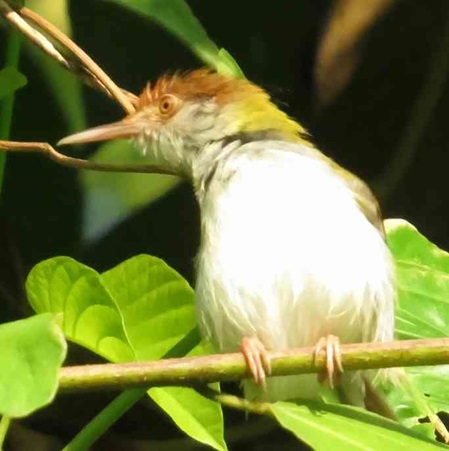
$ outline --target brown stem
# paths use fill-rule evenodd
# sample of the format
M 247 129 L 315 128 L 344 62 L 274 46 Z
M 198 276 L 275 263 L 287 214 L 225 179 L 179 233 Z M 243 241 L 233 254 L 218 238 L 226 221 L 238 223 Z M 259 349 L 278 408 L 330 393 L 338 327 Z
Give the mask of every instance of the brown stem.
M 250 401 L 237 396 L 223 393 L 214 390 L 207 386 L 195 387 L 195 389 L 204 396 L 217 402 L 224 406 L 234 409 L 255 414 L 273 416 L 270 403 L 257 401 Z
M 27 142 L 5 141 L 0 141 L 0 151 L 29 152 L 41 153 L 59 164 L 77 169 L 92 170 L 104 172 L 116 172 L 139 173 L 152 173 L 170 175 L 179 175 L 172 171 L 161 168 L 155 165 L 130 165 L 122 165 L 102 163 L 98 163 L 91 161 L 70 157 L 60 153 L 53 148 L 50 144 L 42 142 Z
M 31 42 L 39 47 L 65 68 L 70 70 L 69 65 L 67 61 L 46 37 L 34 29 L 8 4 L 4 1 L 0 0 L 0 14 L 13 26 L 29 39 Z
M 119 364 L 88 365 L 62 368 L 60 375 L 60 390 L 65 391 L 77 391 L 172 385 L 188 385 L 221 381 L 237 380 L 250 377 L 243 356 L 239 354 L 221 354 L 209 356 L 180 358 L 145 362 L 135 362 Z M 445 364 L 449 364 L 449 337 L 448 339 L 408 340 L 385 343 L 346 344 L 341 346 L 342 362 L 345 370 L 370 369 Z M 320 353 L 314 364 L 314 348 L 309 347 L 268 353 L 272 364 L 272 376 L 280 375 L 303 374 L 323 371 L 325 367 L 325 355 Z
M 135 110 L 134 104 L 136 103 L 137 97 L 133 94 L 121 89 L 113 81 L 87 54 L 68 37 L 52 24 L 39 15 L 24 7 L 11 6 L 6 0 L 0 0 L 0 12 L 10 24 L 16 28 L 30 40 L 66 69 L 72 72 L 88 84 L 101 90 L 114 99 L 121 105 L 127 114 L 132 114 Z M 73 55 L 80 62 L 81 73 L 79 69 L 78 65 L 66 59 L 43 34 L 31 27 L 25 18 L 44 31 Z

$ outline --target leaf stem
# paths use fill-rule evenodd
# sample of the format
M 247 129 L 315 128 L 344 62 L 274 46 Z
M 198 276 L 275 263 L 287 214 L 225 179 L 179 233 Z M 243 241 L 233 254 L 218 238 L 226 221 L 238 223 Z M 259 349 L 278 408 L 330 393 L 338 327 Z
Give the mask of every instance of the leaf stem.
M 11 422 L 11 418 L 6 416 L 3 416 L 0 422 L 0 451 L 2 451 L 5 438 Z
M 126 412 L 140 399 L 146 395 L 147 388 L 133 388 L 122 393 L 94 417 L 74 438 L 62 451 L 83 451 L 88 448 L 94 443 Z M 180 355 L 184 355 L 200 343 L 201 337 L 198 329 L 194 328 L 187 334 L 165 354 L 163 358 L 168 358 Z
M 132 389 L 122 393 L 108 405 L 91 421 L 79 432 L 71 442 L 64 447 L 63 451 L 83 451 L 90 448 L 92 444 L 98 440 L 119 418 L 141 398 L 145 395 L 147 389 Z

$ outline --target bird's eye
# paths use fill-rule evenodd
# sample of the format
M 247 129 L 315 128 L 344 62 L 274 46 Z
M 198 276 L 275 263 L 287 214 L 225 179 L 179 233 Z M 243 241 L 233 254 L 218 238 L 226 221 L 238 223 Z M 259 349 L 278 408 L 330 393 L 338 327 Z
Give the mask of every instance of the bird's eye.
M 172 115 L 178 108 L 179 104 L 179 100 L 174 96 L 169 94 L 166 94 L 161 97 L 159 101 L 159 109 L 160 113 L 166 116 L 168 115 Z

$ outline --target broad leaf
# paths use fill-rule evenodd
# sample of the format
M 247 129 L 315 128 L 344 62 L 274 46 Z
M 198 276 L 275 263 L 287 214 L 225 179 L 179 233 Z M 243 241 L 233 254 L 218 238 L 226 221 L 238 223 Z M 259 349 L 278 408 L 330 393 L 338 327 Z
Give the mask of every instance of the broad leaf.
M 362 451 L 393 450 L 406 449 L 410 451 L 428 451 L 440 449 L 446 449 L 446 447 L 426 439 L 398 424 L 358 408 L 341 405 L 311 403 L 299 405 L 285 402 L 278 402 L 272 405 L 271 410 L 281 425 L 316 450 L 330 451 L 353 450 Z
M 135 359 L 133 350 L 130 346 L 122 322 L 121 314 L 101 281 L 100 276 L 96 271 L 70 258 L 64 257 L 58 257 L 41 262 L 33 268 L 27 280 L 27 292 L 31 305 L 37 313 L 46 312 L 63 313 L 63 331 L 67 338 L 114 362 L 126 361 Z
M 445 337 L 449 335 L 449 254 L 430 242 L 410 224 L 402 220 L 389 220 L 385 222 L 389 246 L 395 258 L 398 293 L 398 306 L 396 312 L 396 331 L 399 338 L 409 339 Z M 392 406 L 396 407 L 396 413 L 403 424 L 424 429 L 418 420 L 426 415 L 418 409 L 417 404 L 424 402 L 434 411 L 449 411 L 449 394 L 447 390 L 449 379 L 449 366 L 434 366 L 428 367 L 406 368 L 406 373 L 409 380 L 423 396 L 419 400 L 402 385 L 397 387 L 389 387 L 388 398 Z
M 162 196 L 179 183 L 176 177 L 166 175 L 125 173 L 108 173 L 92 171 L 81 171 L 79 175 L 84 194 L 84 201 L 83 206 L 84 210 L 83 235 L 85 239 L 91 241 L 99 238 L 110 230 L 115 225 L 143 206 L 152 202 Z M 103 162 L 119 164 L 150 164 L 149 158 L 139 153 L 130 141 L 117 140 L 103 144 L 91 159 L 96 162 Z
M 64 332 L 69 339 L 84 346 L 114 362 L 123 362 L 137 360 L 158 359 L 164 356 L 178 356 L 184 354 L 198 344 L 193 290 L 183 278 L 159 259 L 141 254 L 100 275 L 90 268 L 66 257 L 58 257 L 39 263 L 31 272 L 27 281 L 27 291 L 33 308 L 38 311 L 64 312 Z M 176 390 L 171 388 L 159 388 L 154 393 L 155 401 L 165 410 L 181 429 L 197 440 L 220 450 L 225 449 L 223 438 L 223 420 L 220 406 L 216 403 L 206 399 L 191 389 Z M 182 348 L 183 354 L 177 354 Z M 181 395 L 175 399 L 174 394 Z
M 155 387 L 148 391 L 153 400 L 165 410 L 176 424 L 182 429 L 186 431 L 190 431 L 190 435 L 200 442 L 208 445 L 217 450 L 226 450 L 227 448 L 223 436 L 223 418 L 221 409 L 217 409 L 217 404 L 209 399 L 200 395 L 195 391 L 191 389 L 183 387 L 175 387 L 159 388 Z
M 205 63 L 219 72 L 226 75 L 243 76 L 243 73 L 235 61 L 227 51 L 223 49 L 219 49 L 209 37 L 184 0 L 107 0 L 121 5 L 147 18 L 157 21 L 187 45 L 197 57 Z
M 198 441 L 209 445 L 216 449 L 223 450 L 227 449 L 223 436 L 223 423 L 222 412 L 220 408 L 221 421 L 218 421 L 217 416 L 216 404 L 210 400 L 189 389 L 182 387 L 174 387 L 160 388 L 156 387 L 149 390 L 150 395 L 155 402 L 164 407 L 163 408 L 178 425 L 184 425 L 183 429 L 187 429 L 195 432 Z M 209 343 L 201 343 L 188 353 L 189 356 L 195 356 L 208 354 L 212 354 L 214 351 Z M 211 388 L 217 391 L 221 390 L 218 383 L 216 384 L 211 384 Z M 195 404 L 195 410 L 185 410 L 185 406 L 190 406 Z M 190 340 L 195 339 L 195 332 L 193 335 Z
M 187 334 L 196 327 L 196 322 L 193 291 L 186 281 L 160 259 L 145 255 L 141 255 L 132 258 L 120 264 L 114 268 L 102 274 L 101 278 L 121 314 L 124 329 L 137 360 L 160 359 Z
M 389 246 L 394 256 L 396 267 L 399 304 L 397 311 L 397 333 L 400 338 L 433 338 L 449 336 L 449 254 L 433 244 L 422 235 L 410 224 L 402 220 L 390 220 L 385 222 L 387 229 Z
M 25 76 L 16 69 L 12 67 L 6 67 L 0 71 L 0 100 L 4 97 L 9 95 L 27 84 L 27 80 Z
M 48 404 L 52 401 L 57 391 L 59 370 L 66 356 L 66 345 L 63 335 L 52 314 L 42 314 L 26 319 L 0 325 L 0 415 L 11 417 L 21 417 L 29 414 L 35 410 Z
M 186 281 L 159 259 L 143 255 L 128 260 L 102 275 L 103 280 L 122 312 L 124 324 L 138 360 L 158 359 L 166 355 L 179 343 L 196 327 L 196 320 L 193 291 Z M 223 421 L 221 409 L 217 403 L 205 398 L 192 389 L 180 387 L 151 388 L 149 394 L 157 404 L 166 411 L 177 425 L 197 440 L 219 450 L 227 449 L 223 438 Z M 191 353 L 201 354 L 201 347 L 196 347 Z

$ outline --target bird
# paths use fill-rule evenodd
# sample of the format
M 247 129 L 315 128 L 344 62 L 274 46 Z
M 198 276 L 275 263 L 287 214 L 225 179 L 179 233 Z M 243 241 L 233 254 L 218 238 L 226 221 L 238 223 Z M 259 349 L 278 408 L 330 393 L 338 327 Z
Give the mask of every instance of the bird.
M 196 304 L 198 320 L 203 337 L 211 341 L 221 353 L 242 351 L 251 376 L 243 381 L 244 397 L 253 400 L 317 399 L 325 380 L 332 387 L 337 384 L 347 403 L 367 408 L 377 400 L 369 401 L 379 371 L 344 371 L 341 362 L 340 343 L 385 342 L 394 340 L 395 277 L 392 257 L 386 241 L 379 205 L 373 193 L 363 181 L 328 157 L 316 147 L 305 128 L 279 108 L 264 89 L 247 79 L 223 75 L 208 69 L 201 69 L 164 75 L 154 83 L 148 83 L 138 98 L 135 112 L 118 121 L 76 133 L 61 140 L 60 145 L 76 144 L 126 138 L 134 140 L 137 150 L 150 157 L 162 171 L 175 174 L 190 181 L 200 209 L 200 244 L 196 259 Z M 315 357 L 325 354 L 326 369 L 319 375 L 270 376 L 271 366 L 269 351 L 314 346 Z

